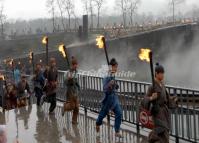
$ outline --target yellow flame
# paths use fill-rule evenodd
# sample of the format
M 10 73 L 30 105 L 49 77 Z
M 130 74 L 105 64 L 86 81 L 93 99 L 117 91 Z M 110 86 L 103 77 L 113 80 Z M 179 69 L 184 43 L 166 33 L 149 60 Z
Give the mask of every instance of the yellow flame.
M 102 39 L 103 38 L 105 37 L 103 36 L 98 36 L 96 39 L 97 44 L 96 45 L 100 48 L 104 48 L 104 43 Z
M 19 60 L 18 64 L 20 65 L 21 63 Z
M 4 75 L 0 75 L 0 79 L 2 80 L 6 80 L 5 79 Z
M 66 53 L 64 47 L 66 45 L 62 44 L 60 45 L 59 46 L 59 50 L 62 54 L 64 58 L 66 57 Z
M 11 59 L 9 63 L 11 65 L 13 65 L 13 59 Z
M 42 40 L 43 45 L 44 44 L 47 44 L 48 40 L 48 37 L 46 36 L 44 36 Z
M 30 52 L 29 55 L 29 59 L 32 60 L 33 58 L 33 52 Z
M 144 60 L 148 62 L 150 62 L 150 58 L 149 53 L 152 51 L 149 49 L 140 49 L 140 51 L 139 56 L 140 60 L 144 61 Z
M 40 58 L 39 62 L 42 63 L 42 60 Z

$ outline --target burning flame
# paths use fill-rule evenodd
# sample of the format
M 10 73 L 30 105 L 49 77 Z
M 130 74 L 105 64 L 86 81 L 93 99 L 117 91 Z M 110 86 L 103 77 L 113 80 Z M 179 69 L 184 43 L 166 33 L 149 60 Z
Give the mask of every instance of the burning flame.
M 140 51 L 139 56 L 140 60 L 144 61 L 144 60 L 148 62 L 150 62 L 150 58 L 149 53 L 152 51 L 149 49 L 140 49 Z
M 66 45 L 63 44 L 59 45 L 59 50 L 62 54 L 64 58 L 66 57 L 65 46 Z
M 43 45 L 44 44 L 47 44 L 48 42 L 48 37 L 46 36 L 44 36 L 42 40 Z
M 34 59 L 33 58 L 33 52 L 30 52 L 29 55 L 30 60 Z
M 103 40 L 104 36 L 98 36 L 96 39 L 97 44 L 96 45 L 100 48 L 104 48 L 104 44 Z
M 0 75 L 0 79 L 2 80 L 6 80 L 5 79 L 4 75 Z
M 13 65 L 13 59 L 11 59 L 9 63 L 11 65 Z
M 42 63 L 42 60 L 40 58 L 39 62 Z

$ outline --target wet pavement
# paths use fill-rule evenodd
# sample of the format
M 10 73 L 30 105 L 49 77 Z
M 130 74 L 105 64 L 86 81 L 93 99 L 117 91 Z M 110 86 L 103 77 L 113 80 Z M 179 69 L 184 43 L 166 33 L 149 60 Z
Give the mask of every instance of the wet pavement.
M 56 113 L 53 115 L 49 115 L 47 111 L 48 111 L 48 104 L 45 104 L 42 108 L 38 108 L 34 105 L 29 106 L 18 109 L 8 111 L 4 114 L 0 113 L 0 124 L 6 124 L 8 136 L 8 143 L 11 143 L 17 139 L 18 139 L 20 143 L 117 143 L 146 143 L 147 141 L 145 136 L 138 135 L 127 125 L 123 125 L 121 131 L 124 138 L 119 140 L 120 139 L 115 138 L 114 134 L 114 130 L 112 125 L 107 125 L 107 123 L 104 123 L 101 128 L 101 133 L 100 138 L 96 138 L 95 125 L 95 121 L 96 115 L 88 113 L 86 117 L 83 111 L 81 111 L 78 120 L 79 124 L 75 126 L 71 124 L 71 113 L 66 113 L 64 117 L 61 116 L 61 108 L 59 107 L 56 108 Z M 110 124 L 113 124 L 112 120 Z

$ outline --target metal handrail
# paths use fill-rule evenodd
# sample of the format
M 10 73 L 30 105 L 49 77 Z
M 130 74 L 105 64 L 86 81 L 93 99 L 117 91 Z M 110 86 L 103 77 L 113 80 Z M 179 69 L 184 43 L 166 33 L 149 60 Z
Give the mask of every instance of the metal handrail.
M 199 94 L 199 90 L 191 89 L 186 89 L 179 87 L 169 86 L 165 86 L 172 95 L 177 95 L 180 100 L 179 106 L 176 110 L 172 110 L 171 119 L 171 131 L 170 135 L 176 138 L 176 142 L 179 142 L 181 138 L 181 140 L 192 142 L 198 142 L 199 140 L 199 99 L 198 101 Z M 139 82 L 135 81 L 118 79 L 117 81 L 121 89 L 119 89 L 118 94 L 123 110 L 123 121 L 131 123 L 137 125 L 137 130 L 139 131 L 141 126 L 138 120 L 138 115 L 140 102 L 146 93 L 150 83 L 144 82 Z M 78 80 L 80 84 L 82 90 L 79 95 L 80 101 L 81 106 L 86 110 L 90 110 L 98 113 L 100 110 L 102 95 L 103 97 L 102 77 L 98 77 L 85 75 L 78 75 Z M 58 93 L 58 98 L 63 99 L 62 101 L 66 100 L 64 93 L 66 89 L 64 85 L 63 80 L 64 71 L 59 71 L 59 82 L 61 86 L 60 91 L 61 94 Z
M 199 90 L 185 89 L 180 87 L 166 86 L 166 87 L 171 95 L 177 95 L 180 100 L 178 108 L 176 110 L 172 110 L 171 115 L 171 130 L 170 135 L 176 138 L 177 143 L 181 140 L 192 142 L 199 142 L 199 99 L 198 101 L 199 94 Z M 117 93 L 120 100 L 123 114 L 122 120 L 129 123 L 136 124 L 138 133 L 142 126 L 139 122 L 138 117 L 140 102 L 146 93 L 150 83 L 127 80 L 118 79 L 116 80 L 120 87 Z M 78 81 L 80 85 L 81 89 L 79 96 L 80 104 L 85 109 L 85 113 L 88 110 L 98 113 L 101 107 L 101 101 L 103 94 L 103 87 L 102 83 L 103 77 L 98 77 L 78 74 Z M 63 102 L 67 100 L 65 94 L 66 90 L 67 90 L 64 84 L 64 77 L 65 71 L 59 71 L 58 78 L 58 82 L 59 84 L 57 94 L 57 99 Z M 3 88 L 0 89 L 3 90 Z

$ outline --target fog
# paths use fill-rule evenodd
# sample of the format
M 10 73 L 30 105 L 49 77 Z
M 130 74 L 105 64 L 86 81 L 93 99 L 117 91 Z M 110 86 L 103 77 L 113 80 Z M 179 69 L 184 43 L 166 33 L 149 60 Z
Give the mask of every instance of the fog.
M 160 62 L 165 68 L 165 80 L 167 84 L 177 86 L 183 86 L 193 88 L 199 88 L 198 78 L 199 80 L 199 68 L 197 60 L 199 51 L 199 34 L 195 34 L 194 39 L 190 41 L 186 41 L 186 34 L 189 34 L 189 30 L 184 29 L 183 33 L 176 36 L 177 37 L 172 37 L 172 33 L 167 37 L 160 39 L 162 41 L 150 41 L 150 39 L 142 38 L 136 41 L 127 41 L 129 34 L 126 38 L 108 42 L 108 46 L 109 58 L 116 57 L 119 64 L 119 70 L 128 72 L 129 71 L 136 73 L 136 76 L 130 79 L 150 82 L 150 72 L 148 63 L 140 62 L 137 56 L 139 48 L 154 48 L 154 62 Z M 56 9 L 55 21 L 56 25 L 54 33 L 53 34 L 52 18 L 47 11 L 44 0 L 40 4 L 35 10 L 38 10 L 35 14 L 27 4 L 27 2 L 18 3 L 17 7 L 12 0 L 7 0 L 5 3 L 5 10 L 4 12 L 7 17 L 1 35 L 1 40 L 8 43 L 5 47 L 3 43 L 1 46 L 9 52 L 19 47 L 13 47 L 12 43 L 9 43 L 9 40 L 14 40 L 21 36 L 26 37 L 30 36 L 30 44 L 21 44 L 16 40 L 16 44 L 21 47 L 21 51 L 27 51 L 32 47 L 31 42 L 35 43 L 34 48 L 41 46 L 37 39 L 31 40 L 31 36 L 51 34 L 57 36 L 50 46 L 54 48 L 58 45 L 58 42 L 65 42 L 70 51 L 70 56 L 75 55 L 80 62 L 80 70 L 101 70 L 103 65 L 107 65 L 105 55 L 103 49 L 98 49 L 95 45 L 95 38 L 99 33 L 89 34 L 89 40 L 85 41 L 74 38 L 68 42 L 69 37 L 59 37 L 62 33 L 70 34 L 62 28 L 61 20 L 58 9 Z M 150 22 L 155 23 L 158 21 L 162 21 L 171 22 L 172 18 L 172 11 L 167 0 L 141 0 L 141 2 L 134 14 L 133 19 L 133 23 L 130 24 L 129 14 L 127 14 L 126 23 L 129 27 L 136 25 L 146 24 Z M 100 21 L 100 28 L 107 26 L 117 26 L 124 23 L 120 9 L 116 10 L 115 0 L 106 0 L 101 10 Z M 199 5 L 198 0 L 186 0 L 185 3 L 176 6 L 175 20 L 180 21 L 187 18 L 192 19 L 199 19 Z M 77 29 L 82 23 L 82 14 L 85 14 L 85 10 L 83 10 L 83 6 L 80 0 L 75 0 L 75 11 L 77 18 L 71 16 L 71 29 Z M 94 8 L 93 28 L 97 28 L 97 23 L 96 8 Z M 62 19 L 67 27 L 68 21 L 66 14 Z M 91 16 L 88 12 L 89 23 L 88 27 L 90 28 L 91 24 Z M 73 36 L 77 38 L 78 33 L 74 33 Z M 21 15 L 22 11 L 26 14 L 24 17 Z M 34 4 L 38 3 L 38 0 L 33 2 Z M 41 15 L 37 14 L 41 11 Z M 76 48 L 76 50 L 72 50 L 70 49 Z M 30 47 L 24 47 L 28 45 Z M 83 49 L 82 47 L 87 47 Z
M 167 83 L 173 85 L 184 87 L 195 88 L 199 89 L 199 68 L 198 64 L 199 58 L 198 54 L 199 52 L 199 38 L 197 35 L 194 40 L 192 44 L 188 47 L 184 47 L 184 43 L 183 39 L 177 39 L 179 40 L 175 42 L 178 44 L 174 44 L 176 50 L 167 55 L 166 59 L 162 64 L 164 65 L 166 72 L 165 74 Z M 185 50 L 181 50 L 185 48 L 187 49 Z

